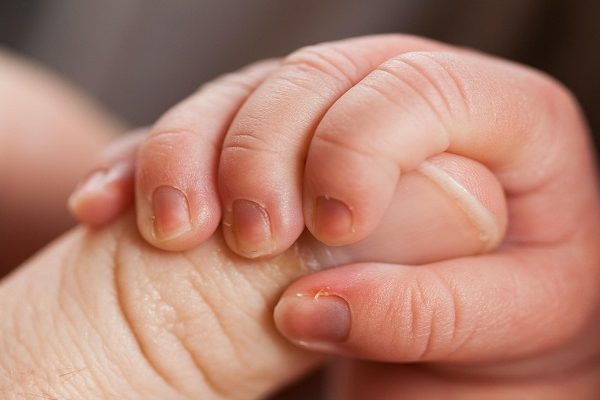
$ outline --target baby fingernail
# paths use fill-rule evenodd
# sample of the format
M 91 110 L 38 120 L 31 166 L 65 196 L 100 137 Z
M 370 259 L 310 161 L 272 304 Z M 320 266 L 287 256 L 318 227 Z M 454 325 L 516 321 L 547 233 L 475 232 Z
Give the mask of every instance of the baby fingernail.
M 276 306 L 274 314 L 276 323 L 280 331 L 289 339 L 305 347 L 324 350 L 346 340 L 350 332 L 351 320 L 351 313 L 348 303 L 342 298 L 336 295 L 318 293 L 314 295 L 299 294 L 295 296 L 284 296 Z
M 116 188 L 112 189 L 114 184 L 128 177 L 132 174 L 132 167 L 129 163 L 123 162 L 119 162 L 107 169 L 98 170 L 86 178 L 73 192 L 70 196 L 68 201 L 69 205 L 72 209 L 75 208 L 83 201 L 96 198 L 102 196 L 106 197 L 111 190 L 119 190 Z
M 342 201 L 326 196 L 321 196 L 316 199 L 315 218 L 315 229 L 320 239 L 327 241 L 331 240 L 334 245 L 336 241 L 344 239 L 353 233 L 353 216 L 351 208 Z
M 255 202 L 243 199 L 239 199 L 232 202 L 231 223 L 230 227 L 235 239 L 236 250 L 243 255 L 252 258 L 268 254 L 273 251 L 273 247 L 271 225 L 269 215 L 265 208 Z
M 155 237 L 160 240 L 171 240 L 180 236 L 190 231 L 192 227 L 190 219 L 189 206 L 187 198 L 182 191 L 171 186 L 160 186 L 153 191 L 152 199 L 152 203 L 154 222 L 153 228 Z

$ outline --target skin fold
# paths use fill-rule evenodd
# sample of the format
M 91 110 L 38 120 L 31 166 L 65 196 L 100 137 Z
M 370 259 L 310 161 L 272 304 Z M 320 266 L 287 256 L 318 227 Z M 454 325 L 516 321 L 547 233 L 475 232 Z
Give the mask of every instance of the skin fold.
M 4 281 L 1 287 L 2 314 L 16 316 L 3 321 L 1 389 L 8 399 L 18 399 L 21 393 L 65 399 L 88 398 L 156 399 L 233 398 L 257 398 L 306 370 L 317 358 L 292 347 L 275 330 L 269 314 L 280 288 L 306 271 L 294 256 L 289 254 L 273 261 L 252 265 L 230 254 L 217 236 L 193 251 L 177 255 L 164 253 L 150 247 L 139 238 L 129 217 L 106 229 L 93 233 L 82 227 L 65 236 L 16 274 Z

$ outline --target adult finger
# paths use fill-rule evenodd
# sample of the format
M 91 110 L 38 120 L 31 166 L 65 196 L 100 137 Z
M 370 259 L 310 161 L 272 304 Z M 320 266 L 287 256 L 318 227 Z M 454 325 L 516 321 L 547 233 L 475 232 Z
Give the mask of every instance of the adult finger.
M 218 236 L 185 253 L 164 252 L 152 247 L 139 236 L 133 215 L 129 215 L 102 229 L 80 227 L 61 237 L 30 261 L 0 283 L 0 307 L 3 317 L 0 323 L 0 392 L 4 398 L 91 399 L 111 398 L 128 399 L 254 399 L 263 397 L 316 364 L 320 357 L 298 350 L 283 340 L 273 327 L 270 315 L 272 304 L 281 287 L 307 270 L 292 252 L 273 260 L 256 263 L 233 256 Z

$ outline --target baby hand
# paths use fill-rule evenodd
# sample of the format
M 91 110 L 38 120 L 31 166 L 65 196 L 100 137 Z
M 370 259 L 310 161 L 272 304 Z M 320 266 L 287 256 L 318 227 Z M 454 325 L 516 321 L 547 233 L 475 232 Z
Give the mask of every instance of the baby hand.
M 395 35 L 354 39 L 301 49 L 280 63 L 263 64 L 208 86 L 170 111 L 154 126 L 138 152 L 136 196 L 139 228 L 146 239 L 161 248 L 175 250 L 190 247 L 210 236 L 223 216 L 225 237 L 234 251 L 247 256 L 271 255 L 291 246 L 306 226 L 317 239 L 329 245 L 361 246 L 393 219 L 390 213 L 400 203 L 402 183 L 414 170 L 437 184 L 443 191 L 449 187 L 447 176 L 465 190 L 454 190 L 463 210 L 479 244 L 455 253 L 434 252 L 453 231 L 436 230 L 420 236 L 418 250 L 407 259 L 399 252 L 383 260 L 371 245 L 368 261 L 427 264 L 419 268 L 373 262 L 347 265 L 302 278 L 288 288 L 274 313 L 279 328 L 288 338 L 308 348 L 369 359 L 401 362 L 434 361 L 470 374 L 540 374 L 584 365 L 599 353 L 593 334 L 597 322 L 600 215 L 596 177 L 585 125 L 574 99 L 557 83 L 536 71 L 491 57 L 416 38 Z M 434 156 L 474 163 L 453 177 L 450 162 L 430 170 Z M 493 248 L 501 240 L 504 229 L 504 198 L 496 188 L 499 181 L 505 193 L 510 224 L 500 247 L 492 253 L 459 258 Z M 391 236 L 382 234 L 377 241 L 388 248 L 406 250 Z M 74 199 L 73 208 L 84 216 L 85 203 Z M 395 224 L 400 231 L 409 224 Z

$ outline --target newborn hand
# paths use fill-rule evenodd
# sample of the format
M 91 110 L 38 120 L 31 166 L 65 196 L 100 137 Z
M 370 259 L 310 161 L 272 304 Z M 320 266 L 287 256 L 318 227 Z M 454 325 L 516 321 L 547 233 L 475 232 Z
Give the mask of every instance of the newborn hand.
M 521 66 L 436 43 L 399 36 L 381 36 L 331 43 L 299 50 L 275 66 L 263 65 L 245 74 L 244 84 L 213 84 L 168 112 L 154 127 L 139 152 L 136 201 L 140 231 L 149 242 L 166 249 L 183 249 L 205 240 L 217 226 L 222 212 L 227 243 L 239 254 L 253 256 L 277 254 L 294 242 L 305 224 L 317 239 L 327 244 L 359 246 L 380 230 L 398 199 L 396 184 L 417 168 L 428 173 L 422 162 L 443 151 L 464 156 L 486 167 L 495 177 L 470 188 L 477 205 L 466 209 L 480 245 L 463 248 L 444 262 L 440 252 L 428 259 L 422 256 L 403 260 L 400 250 L 364 260 L 427 264 L 417 268 L 371 262 L 349 265 L 304 277 L 287 289 L 274 314 L 281 332 L 300 345 L 332 353 L 397 362 L 436 361 L 440 367 L 432 375 L 450 371 L 495 377 L 553 376 L 585 366 L 598 355 L 598 344 L 592 335 L 598 323 L 599 206 L 595 172 L 583 121 L 572 97 L 551 79 Z M 497 179 L 505 191 L 510 224 L 501 248 L 490 254 L 459 258 L 492 248 L 501 238 L 503 230 L 503 201 L 494 189 Z M 428 244 L 433 252 L 449 232 L 435 230 Z M 385 234 L 379 241 L 388 250 L 399 242 Z M 352 384 L 369 386 L 367 381 L 352 379 Z M 463 176 L 463 186 L 468 186 L 469 174 Z M 322 329 L 324 317 L 332 329 Z

